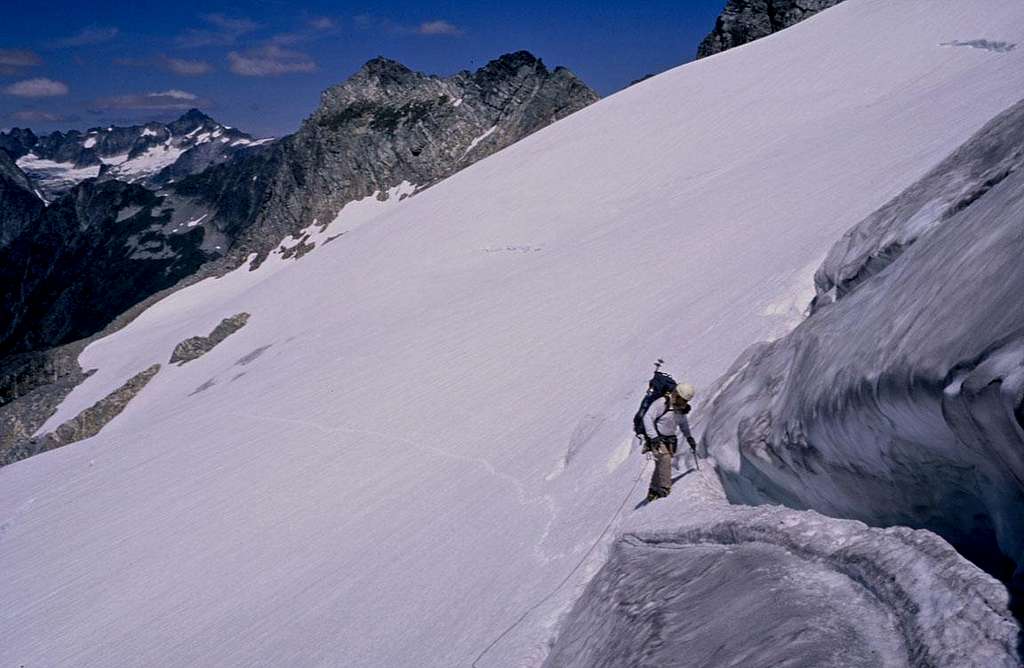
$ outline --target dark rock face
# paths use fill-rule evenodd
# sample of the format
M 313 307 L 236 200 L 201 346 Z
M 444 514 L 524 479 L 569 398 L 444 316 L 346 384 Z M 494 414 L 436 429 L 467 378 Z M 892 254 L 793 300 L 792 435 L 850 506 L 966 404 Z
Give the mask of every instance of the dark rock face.
M 44 203 L 36 194 L 26 175 L 19 169 L 6 150 L 0 149 L 0 248 L 2 248 L 21 233 L 24 228 L 43 211 Z
M 6 133 L 0 131 L 0 148 L 6 151 L 12 159 L 16 160 L 30 152 L 33 146 L 37 144 L 39 140 L 32 130 L 27 128 L 19 128 L 15 127 Z
M 565 68 L 548 69 L 540 60 L 525 51 L 500 57 L 473 73 L 463 71 L 445 79 L 418 73 L 384 57 L 371 60 L 346 82 L 324 91 L 319 108 L 305 121 L 298 132 L 263 150 L 254 149 L 176 185 L 176 191 L 209 204 L 216 212 L 216 226 L 234 241 L 232 256 L 242 258 L 252 251 L 264 256 L 285 237 L 317 222 L 327 224 L 345 203 L 385 191 L 405 181 L 424 188 L 597 100 L 597 95 Z
M 208 336 L 196 336 L 185 340 L 176 345 L 169 362 L 181 366 L 206 354 L 229 336 L 242 328 L 248 321 L 250 314 L 242 312 L 221 321 Z
M 123 411 L 130 401 L 148 384 L 161 368 L 159 364 L 155 364 L 134 376 L 120 387 L 70 420 L 60 425 L 55 431 L 37 439 L 28 439 L 17 442 L 8 450 L 0 452 L 0 465 L 6 465 L 27 457 L 91 437 L 99 433 L 101 429 Z
M 0 133 L 0 148 L 4 148 L 28 174 L 34 186 L 51 199 L 55 199 L 86 178 L 97 177 L 158 185 L 195 173 L 224 160 L 256 143 L 250 135 L 222 125 L 194 108 L 170 124 L 155 123 L 126 127 L 112 126 L 81 131 L 55 132 L 39 138 L 29 130 L 16 128 L 7 133 Z
M 819 12 L 842 2 L 842 0 L 729 0 L 716 22 L 714 30 L 704 38 L 698 48 L 697 58 L 703 58 L 755 40 L 791 26 Z
M 201 248 L 205 228 L 198 226 L 170 234 L 166 229 L 173 212 L 163 207 L 166 199 L 141 186 L 114 181 L 86 181 L 47 209 L 8 245 L 0 250 L 0 355 L 44 349 L 82 338 L 102 329 L 119 314 L 146 297 L 195 272 L 209 257 Z
M 32 435 L 41 427 L 70 392 L 90 374 L 82 370 L 76 359 L 87 344 L 85 340 L 41 352 L 9 356 L 0 361 L 0 466 L 15 461 L 35 452 L 34 446 L 30 443 Z

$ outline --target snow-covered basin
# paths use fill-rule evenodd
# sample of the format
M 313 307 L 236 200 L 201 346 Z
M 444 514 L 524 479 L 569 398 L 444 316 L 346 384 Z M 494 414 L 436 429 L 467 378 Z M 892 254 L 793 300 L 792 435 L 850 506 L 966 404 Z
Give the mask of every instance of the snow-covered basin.
M 61 162 L 40 158 L 32 152 L 16 160 L 17 165 L 27 174 L 38 180 L 44 189 L 61 190 L 69 187 L 81 181 L 98 176 L 100 169 L 99 165 L 79 167 L 70 162 Z
M 954 40 L 1024 41 L 1024 5 L 1015 1 L 849 1 L 780 34 L 660 75 L 603 100 L 397 205 L 294 263 L 277 260 L 178 292 L 82 354 L 81 363 L 98 371 L 71 394 L 47 428 L 60 424 L 154 362 L 165 367 L 100 436 L 0 469 L 0 663 L 53 665 L 464 665 L 571 572 L 582 579 L 595 568 L 576 568 L 613 524 L 643 465 L 629 445 L 630 417 L 654 357 L 665 356 L 676 373 L 705 388 L 752 342 L 782 334 L 793 322 L 788 309 L 835 238 L 923 174 L 1018 96 L 1024 82 L 1024 48 L 1001 52 L 939 45 Z M 482 666 L 539 662 L 554 631 L 551 616 L 526 617 L 516 632 L 519 642 L 497 644 Z M 166 365 L 175 344 L 242 310 L 252 314 L 247 326 L 202 358 L 179 368 Z

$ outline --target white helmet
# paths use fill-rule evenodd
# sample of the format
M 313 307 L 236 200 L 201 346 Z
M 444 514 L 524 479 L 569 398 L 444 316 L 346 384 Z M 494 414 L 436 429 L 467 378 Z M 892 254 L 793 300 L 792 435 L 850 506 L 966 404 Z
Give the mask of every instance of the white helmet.
M 690 383 L 678 383 L 675 389 L 675 393 L 684 400 L 689 401 L 695 396 L 695 388 Z

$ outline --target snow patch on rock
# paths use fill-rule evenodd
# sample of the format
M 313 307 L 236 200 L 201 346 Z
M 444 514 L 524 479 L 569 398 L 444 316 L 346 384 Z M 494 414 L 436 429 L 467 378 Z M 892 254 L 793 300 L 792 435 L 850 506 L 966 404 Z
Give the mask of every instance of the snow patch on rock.
M 479 143 L 483 141 L 497 130 L 497 126 L 495 125 L 473 139 L 463 153 L 464 156 L 469 154 Z

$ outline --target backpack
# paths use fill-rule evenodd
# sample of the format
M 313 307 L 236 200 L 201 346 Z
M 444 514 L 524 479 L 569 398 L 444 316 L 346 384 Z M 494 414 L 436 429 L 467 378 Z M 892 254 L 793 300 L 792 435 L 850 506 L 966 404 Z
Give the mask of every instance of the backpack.
M 643 420 L 646 413 L 652 403 L 675 389 L 677 383 L 669 374 L 655 370 L 654 374 L 648 384 L 647 390 L 633 419 L 634 433 L 643 440 L 646 433 Z

